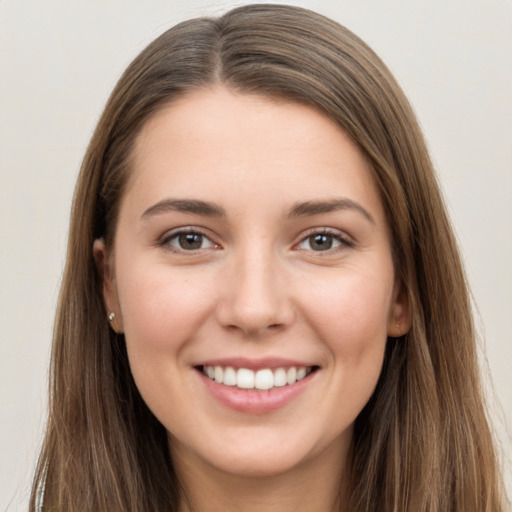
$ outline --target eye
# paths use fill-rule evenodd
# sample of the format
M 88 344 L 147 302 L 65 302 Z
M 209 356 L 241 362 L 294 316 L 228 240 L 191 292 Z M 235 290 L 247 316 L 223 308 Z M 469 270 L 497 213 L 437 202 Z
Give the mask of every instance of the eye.
M 309 250 L 317 252 L 322 252 L 353 245 L 349 241 L 339 234 L 326 231 L 317 232 L 310 235 L 305 238 L 298 244 L 297 248 L 303 250 Z
M 181 251 L 195 251 L 205 249 L 219 247 L 215 243 L 202 233 L 195 231 L 180 231 L 182 232 L 175 233 L 167 237 L 163 240 L 162 245 L 169 246 L 174 250 Z

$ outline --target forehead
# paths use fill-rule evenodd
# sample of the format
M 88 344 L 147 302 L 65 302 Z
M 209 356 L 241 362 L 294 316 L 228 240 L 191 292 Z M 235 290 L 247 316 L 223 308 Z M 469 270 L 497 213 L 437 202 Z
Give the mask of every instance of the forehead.
M 167 105 L 149 119 L 137 137 L 132 162 L 132 171 L 126 191 L 127 195 L 136 194 L 146 202 L 156 201 L 163 196 L 193 196 L 200 199 L 231 200 L 235 194 L 246 199 L 268 195 L 269 188 L 280 191 L 279 200 L 290 202 L 309 194 L 311 199 L 348 194 L 355 200 L 371 203 L 372 207 L 381 210 L 380 200 L 373 178 L 371 168 L 359 149 L 335 122 L 311 107 L 298 103 L 267 98 L 259 95 L 236 94 L 220 86 L 216 89 L 194 91 Z
M 254 94 L 244 94 L 233 92 L 220 86 L 213 89 L 202 89 L 190 92 L 163 107 L 147 121 L 136 140 L 135 157 L 140 160 L 148 156 L 147 150 L 151 151 L 162 144 L 166 144 L 171 138 L 175 140 L 181 139 L 188 143 L 182 147 L 183 152 L 192 144 L 200 144 L 206 149 L 212 149 L 219 154 L 242 147 L 249 152 L 258 146 L 276 150 L 297 152 L 303 147 L 305 152 L 320 140 L 326 144 L 333 142 L 339 143 L 338 137 L 346 137 L 342 129 L 325 115 L 305 104 Z M 263 153 L 258 153 L 259 158 L 265 157 Z M 195 153 L 196 158 L 201 158 L 201 154 Z

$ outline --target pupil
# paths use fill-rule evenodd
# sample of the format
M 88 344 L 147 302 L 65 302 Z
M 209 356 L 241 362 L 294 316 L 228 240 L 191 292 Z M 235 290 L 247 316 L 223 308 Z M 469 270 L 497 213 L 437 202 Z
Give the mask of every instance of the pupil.
M 184 249 L 192 250 L 201 248 L 202 242 L 202 235 L 195 233 L 186 233 L 179 236 L 179 242 L 180 246 Z
M 323 234 L 319 234 L 313 236 L 310 241 L 310 246 L 311 244 L 312 249 L 321 251 L 330 249 L 332 246 L 332 236 Z

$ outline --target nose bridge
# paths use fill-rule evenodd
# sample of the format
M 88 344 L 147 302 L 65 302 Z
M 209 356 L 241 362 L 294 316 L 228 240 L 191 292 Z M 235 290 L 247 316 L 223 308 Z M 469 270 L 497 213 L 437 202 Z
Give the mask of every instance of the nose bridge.
M 223 299 L 219 305 L 219 320 L 225 326 L 235 327 L 248 334 L 258 334 L 270 328 L 282 327 L 290 322 L 293 313 L 284 280 L 279 257 L 269 244 L 261 243 L 257 244 L 249 244 L 236 252 L 226 271 L 224 278 L 224 288 Z

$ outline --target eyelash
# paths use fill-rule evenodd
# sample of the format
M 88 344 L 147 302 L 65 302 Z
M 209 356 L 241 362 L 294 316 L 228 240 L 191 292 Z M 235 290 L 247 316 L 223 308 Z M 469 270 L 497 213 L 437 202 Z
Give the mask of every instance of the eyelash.
M 317 227 L 309 231 L 295 246 L 300 250 L 310 251 L 319 255 L 331 255 L 352 247 L 355 245 L 352 239 L 336 230 L 332 230 L 327 228 L 318 229 Z M 339 245 L 322 250 L 316 251 L 312 249 L 301 249 L 299 246 L 309 240 L 309 244 L 311 248 L 311 240 L 315 237 L 329 237 L 333 244 L 336 240 Z
M 216 248 L 220 247 L 218 244 L 211 240 L 212 239 L 201 231 L 201 230 L 194 228 L 185 228 L 171 233 L 165 236 L 159 243 L 159 245 L 177 253 L 196 253 L 201 250 L 205 249 Z M 201 237 L 201 246 L 204 241 L 208 241 L 211 246 L 204 248 L 205 247 L 200 247 L 196 249 L 192 249 L 188 250 L 181 247 L 172 246 L 171 242 L 175 240 L 179 243 L 181 237 L 187 235 L 196 235 Z
M 332 254 L 354 246 L 353 240 L 348 237 L 343 235 L 338 231 L 325 228 L 320 229 L 314 228 L 309 231 L 294 247 L 302 251 L 309 251 L 320 255 L 327 254 Z M 193 254 L 205 249 L 215 248 L 216 249 L 221 247 L 208 236 L 200 230 L 195 228 L 186 228 L 171 233 L 164 237 L 159 243 L 159 245 L 177 253 L 189 253 Z M 207 247 L 201 247 L 193 249 L 186 249 L 174 245 L 170 242 L 175 241 L 180 244 L 180 237 L 188 235 L 196 235 L 201 237 L 201 246 L 206 240 L 210 245 Z M 323 237 L 329 237 L 332 245 L 332 243 L 338 242 L 338 245 L 332 246 L 326 249 L 316 251 L 310 247 L 313 237 Z M 310 249 L 299 247 L 309 240 Z

